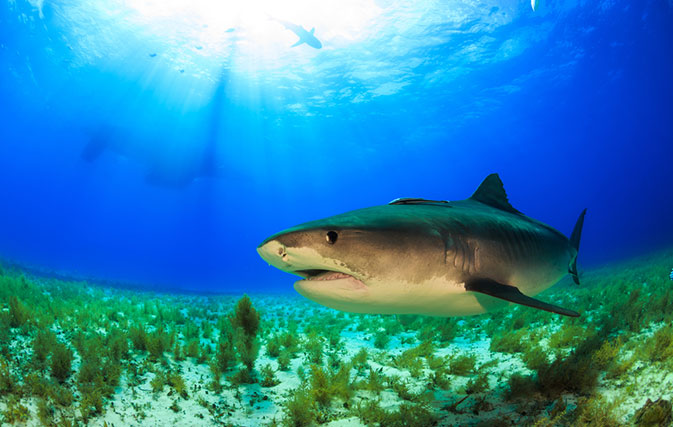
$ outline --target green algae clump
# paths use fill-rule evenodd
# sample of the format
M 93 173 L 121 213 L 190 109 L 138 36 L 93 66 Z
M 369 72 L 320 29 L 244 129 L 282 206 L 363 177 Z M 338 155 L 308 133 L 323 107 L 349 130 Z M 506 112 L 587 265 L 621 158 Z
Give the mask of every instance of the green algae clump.
M 62 343 L 57 342 L 53 346 L 53 352 L 51 360 L 51 373 L 54 378 L 61 383 L 65 382 L 71 374 L 71 367 L 74 356 L 72 350 Z
M 254 364 L 259 352 L 259 343 L 257 339 L 257 334 L 260 323 L 260 315 L 253 306 L 249 296 L 245 295 L 237 302 L 234 314 L 231 318 L 231 323 L 234 328 L 234 343 L 240 362 L 244 365 L 244 369 L 238 373 L 238 381 L 245 383 L 253 382 L 252 372 Z
M 633 424 L 640 426 L 649 426 L 653 427 L 658 426 L 665 426 L 670 425 L 673 420 L 672 407 L 671 401 L 660 399 L 653 401 L 648 398 L 644 405 L 635 412 L 633 419 Z

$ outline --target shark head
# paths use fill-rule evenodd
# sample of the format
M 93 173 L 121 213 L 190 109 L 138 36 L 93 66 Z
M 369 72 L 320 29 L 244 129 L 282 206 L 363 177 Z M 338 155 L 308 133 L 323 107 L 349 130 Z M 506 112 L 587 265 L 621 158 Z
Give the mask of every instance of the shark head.
M 386 205 L 362 209 L 296 226 L 271 236 L 259 245 L 258 252 L 263 259 L 276 268 L 302 277 L 293 287 L 303 296 L 325 306 L 344 311 L 363 313 L 386 313 L 414 311 L 411 307 L 404 307 L 406 293 L 411 298 L 418 293 L 419 286 L 413 286 L 428 280 L 435 272 L 430 267 L 434 265 L 444 265 L 444 242 L 432 227 L 414 220 L 408 207 Z

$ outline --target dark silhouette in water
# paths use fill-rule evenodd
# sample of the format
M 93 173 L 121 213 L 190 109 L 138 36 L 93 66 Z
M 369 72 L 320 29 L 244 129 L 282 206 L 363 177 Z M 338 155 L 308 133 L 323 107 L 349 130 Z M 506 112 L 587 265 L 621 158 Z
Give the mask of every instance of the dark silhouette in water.
M 82 159 L 91 163 L 95 162 L 107 151 L 113 152 L 123 157 L 148 165 L 148 171 L 145 175 L 145 181 L 151 185 L 178 189 L 186 187 L 199 178 L 214 178 L 220 175 L 220 169 L 215 163 L 214 156 L 216 141 L 207 138 L 205 146 L 201 149 L 166 150 L 166 144 L 159 144 L 155 141 L 146 141 L 140 136 L 127 129 L 117 126 L 99 125 L 90 135 L 89 141 L 81 152 Z
M 282 25 L 287 29 L 295 33 L 300 39 L 294 44 L 290 47 L 295 47 L 305 43 L 310 46 L 316 49 L 322 48 L 322 43 L 314 36 L 315 27 L 308 31 L 301 26 L 283 20 L 273 19 Z
M 88 142 L 81 153 L 81 158 L 88 162 L 94 162 L 107 150 L 112 151 L 122 156 L 138 160 L 149 165 L 149 170 L 144 177 L 147 184 L 177 189 L 187 187 L 196 180 L 202 178 L 217 178 L 223 175 L 224 169 L 217 164 L 217 146 L 221 130 L 221 123 L 222 113 L 225 107 L 225 92 L 228 81 L 228 74 L 225 68 L 219 76 L 210 107 L 210 112 L 204 126 L 205 132 L 203 148 L 168 152 L 165 151 L 166 145 L 143 141 L 140 135 L 134 135 L 129 131 L 119 126 L 101 125 L 91 132 Z

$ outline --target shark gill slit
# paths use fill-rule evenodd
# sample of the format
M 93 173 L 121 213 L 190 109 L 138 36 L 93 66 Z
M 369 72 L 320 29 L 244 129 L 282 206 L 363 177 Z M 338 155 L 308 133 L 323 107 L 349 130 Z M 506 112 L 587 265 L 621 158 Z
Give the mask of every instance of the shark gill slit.
M 526 228 L 521 228 L 522 240 L 521 239 L 522 249 L 525 257 L 529 257 L 537 253 L 538 253 L 532 231 Z
M 454 246 L 455 250 L 454 259 L 454 266 L 458 269 L 462 271 L 463 261 L 464 258 L 463 253 L 464 252 L 462 239 L 460 238 L 454 240 Z
M 500 245 L 504 251 L 502 251 L 506 256 L 507 260 L 511 263 L 516 260 L 516 250 L 513 244 L 514 239 L 512 234 L 508 227 L 501 227 L 498 233 L 502 236 Z
M 522 258 L 526 256 L 525 243 L 525 237 L 524 233 L 522 229 L 518 227 L 514 227 L 513 230 L 514 239 L 513 243 L 517 251 L 518 258 Z
M 450 261 L 458 270 L 472 274 L 476 273 L 475 256 L 475 247 L 462 236 L 458 237 L 452 237 L 453 244 L 447 249 L 446 254 L 447 262 Z

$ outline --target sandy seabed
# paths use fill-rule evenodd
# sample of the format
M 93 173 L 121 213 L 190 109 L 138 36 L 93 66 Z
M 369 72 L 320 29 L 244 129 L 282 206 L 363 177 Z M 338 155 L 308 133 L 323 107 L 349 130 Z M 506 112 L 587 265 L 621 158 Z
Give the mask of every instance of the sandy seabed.
M 205 296 L 164 294 L 107 288 L 90 284 L 27 276 L 15 269 L 5 269 L 0 280 L 0 415 L 4 423 L 21 425 L 182 426 L 230 425 L 235 426 L 298 425 L 352 426 L 369 425 L 670 425 L 673 380 L 673 284 L 668 277 L 673 259 L 670 250 L 583 273 L 581 288 L 564 281 L 538 298 L 582 312 L 581 318 L 571 319 L 525 307 L 511 307 L 484 315 L 444 319 L 419 316 L 380 316 L 343 313 L 319 306 L 296 295 L 250 295 L 251 306 L 241 306 L 242 295 Z M 62 374 L 53 366 L 69 353 L 70 363 Z

